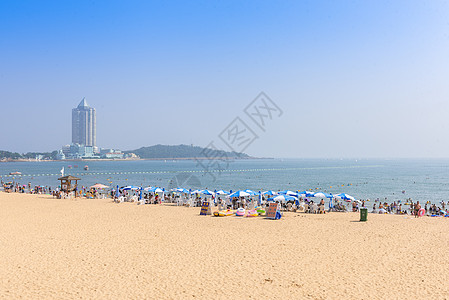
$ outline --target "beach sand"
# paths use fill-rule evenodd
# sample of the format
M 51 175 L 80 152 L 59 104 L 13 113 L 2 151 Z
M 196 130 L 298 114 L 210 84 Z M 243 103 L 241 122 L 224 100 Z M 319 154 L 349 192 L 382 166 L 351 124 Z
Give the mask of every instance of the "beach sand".
M 368 214 L 368 222 L 358 222 L 360 216 L 355 213 L 334 213 L 323 215 L 287 213 L 278 221 L 261 218 L 248 218 L 199 216 L 199 208 L 189 208 L 166 205 L 151 205 L 139 206 L 133 203 L 114 204 L 111 199 L 95 200 L 88 199 L 70 200 L 59 200 L 43 195 L 8 194 L 0 192 L 0 298 L 47 299 L 144 299 L 310 299 L 449 299 L 449 218 L 414 218 L 402 216 Z

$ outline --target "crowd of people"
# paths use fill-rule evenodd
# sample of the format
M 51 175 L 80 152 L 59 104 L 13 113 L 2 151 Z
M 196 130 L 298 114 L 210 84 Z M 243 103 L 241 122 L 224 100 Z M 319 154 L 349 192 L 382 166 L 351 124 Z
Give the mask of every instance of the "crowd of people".
M 30 182 L 26 185 L 23 185 L 16 182 L 5 182 L 1 179 L 1 184 L 3 188 L 3 191 L 8 192 L 26 193 L 35 194 L 52 194 L 53 191 L 51 187 L 47 186 L 37 186 L 37 185 L 33 187 Z
M 120 190 L 119 193 L 113 190 L 106 192 L 88 188 L 83 186 L 69 193 L 60 190 L 60 188 L 53 189 L 49 186 L 32 186 L 30 182 L 24 185 L 17 182 L 5 182 L 1 179 L 1 185 L 4 192 L 11 192 L 37 194 L 49 194 L 58 199 L 79 197 L 94 198 L 104 198 L 109 197 L 113 199 L 117 202 L 120 197 L 123 201 L 134 201 L 139 199 L 142 204 L 179 203 L 181 196 L 178 194 L 166 193 L 161 196 L 156 193 L 144 193 L 141 195 L 135 191 L 126 191 Z M 390 203 L 377 199 L 373 202 L 371 213 L 388 214 L 415 215 L 415 217 L 424 216 L 445 216 L 449 214 L 446 208 L 449 204 L 442 201 L 438 204 L 427 202 L 422 206 L 419 201 L 414 202 L 410 199 L 406 199 L 404 203 L 400 200 Z M 299 200 L 280 203 L 282 209 L 286 211 L 302 211 L 308 213 L 325 213 L 326 211 L 343 212 L 351 210 L 352 205 L 352 212 L 356 212 L 363 208 L 367 208 L 365 200 L 346 202 L 334 199 L 331 204 L 328 204 L 328 210 L 325 209 L 325 201 L 322 199 L 315 201 L 309 198 L 304 199 L 300 198 Z M 218 197 L 213 202 L 223 209 L 234 209 L 243 208 L 247 209 L 254 206 L 257 200 L 251 200 L 244 197 L 234 198 L 222 197 Z M 182 201 L 184 205 L 199 207 L 207 198 L 196 195 L 189 198 L 189 202 L 185 197 Z M 260 204 L 266 204 L 268 200 L 263 197 Z

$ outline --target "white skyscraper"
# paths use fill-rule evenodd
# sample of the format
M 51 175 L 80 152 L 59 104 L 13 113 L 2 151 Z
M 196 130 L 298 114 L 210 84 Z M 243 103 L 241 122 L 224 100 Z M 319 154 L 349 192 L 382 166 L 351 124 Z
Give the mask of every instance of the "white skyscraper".
M 72 143 L 77 144 L 96 147 L 96 112 L 94 108 L 88 106 L 88 105 L 84 97 L 83 99 L 76 108 L 72 109 Z

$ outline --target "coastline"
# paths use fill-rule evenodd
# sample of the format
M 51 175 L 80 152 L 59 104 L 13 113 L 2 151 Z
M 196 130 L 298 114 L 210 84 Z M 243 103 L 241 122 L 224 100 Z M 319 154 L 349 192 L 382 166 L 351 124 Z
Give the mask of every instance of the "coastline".
M 176 160 L 174 161 L 181 160 L 209 160 L 212 158 L 206 157 L 190 157 L 186 158 L 137 158 L 115 159 L 78 159 L 80 160 L 75 159 L 55 160 L 36 160 L 28 159 L 6 160 L 0 160 L 0 163 L 15 162 L 78 162 L 101 161 L 159 161 L 164 160 L 171 161 Z M 237 157 L 231 157 L 227 158 L 219 158 L 225 160 L 246 160 L 269 159 L 275 159 L 273 158 L 269 158 L 265 157 L 261 158 L 257 157 L 247 157 L 243 158 Z

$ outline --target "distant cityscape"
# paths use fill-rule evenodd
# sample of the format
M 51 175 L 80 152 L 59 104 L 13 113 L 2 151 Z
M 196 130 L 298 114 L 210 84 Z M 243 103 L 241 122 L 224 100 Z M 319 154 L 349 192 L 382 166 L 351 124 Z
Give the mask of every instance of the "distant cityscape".
M 96 144 L 96 112 L 95 108 L 89 106 L 85 98 L 84 97 L 77 107 L 72 109 L 72 143 L 64 146 L 58 152 L 55 158 L 59 160 L 72 159 L 114 159 L 137 158 L 133 153 L 125 154 L 120 150 L 116 149 L 99 148 Z
M 76 108 L 72 108 L 72 138 L 71 144 L 64 145 L 61 149 L 50 152 L 33 152 L 23 153 L 11 152 L 0 149 L 0 162 L 15 161 L 32 161 L 70 160 L 109 159 L 113 160 L 120 159 L 208 159 L 217 159 L 221 160 L 230 159 L 250 159 L 254 158 L 244 153 L 223 151 L 223 150 L 205 148 L 192 145 L 157 145 L 125 151 L 109 148 L 101 148 L 97 146 L 96 125 L 96 112 L 95 108 L 89 106 L 85 98 L 83 98 Z

